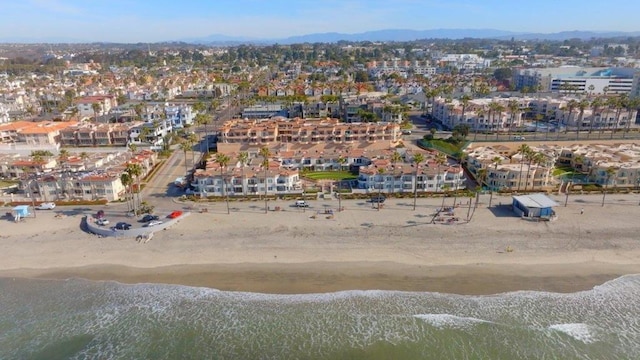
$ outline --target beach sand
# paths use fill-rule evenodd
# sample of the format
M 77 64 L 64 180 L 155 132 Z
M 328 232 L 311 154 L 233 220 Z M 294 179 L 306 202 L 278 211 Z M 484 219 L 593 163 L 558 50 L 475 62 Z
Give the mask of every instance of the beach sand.
M 346 209 L 329 218 L 310 209 L 304 211 L 280 204 L 285 211 L 262 213 L 259 203 L 234 203 L 232 214 L 227 216 L 224 203 L 212 204 L 208 213 L 194 213 L 170 229 L 158 232 L 149 243 L 141 244 L 132 239 L 100 238 L 80 230 L 81 215 L 55 219 L 52 213 L 38 213 L 38 218 L 17 224 L 7 221 L 0 224 L 0 276 L 9 277 L 67 278 L 78 277 L 96 280 L 112 280 L 128 283 L 150 282 L 203 286 L 225 290 L 288 294 L 377 289 L 381 290 L 426 291 L 466 294 L 489 294 L 519 290 L 570 292 L 588 289 L 624 274 L 640 273 L 640 240 L 636 224 L 640 209 L 636 195 L 612 195 L 602 208 L 599 196 L 584 196 L 572 200 L 569 206 L 556 208 L 558 219 L 552 222 L 530 222 L 512 216 L 507 205 L 487 209 L 487 194 L 475 213 L 471 223 L 452 225 L 430 224 L 432 212 L 441 204 L 441 199 L 419 199 L 419 210 L 411 211 L 411 199 L 389 199 L 380 212 L 361 201 L 342 202 Z M 315 208 L 337 207 L 335 200 L 314 203 Z M 509 198 L 494 197 L 494 204 L 509 204 Z M 456 216 L 466 218 L 467 209 L 463 206 L 456 210 Z

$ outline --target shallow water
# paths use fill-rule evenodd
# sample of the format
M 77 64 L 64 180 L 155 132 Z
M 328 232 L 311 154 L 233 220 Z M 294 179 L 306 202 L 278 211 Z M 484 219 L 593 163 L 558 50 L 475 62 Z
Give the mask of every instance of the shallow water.
M 632 359 L 640 352 L 640 274 L 618 278 L 588 291 L 569 294 L 537 292 L 517 292 L 487 296 L 464 296 L 448 294 L 382 291 L 350 291 L 325 294 L 279 295 L 217 291 L 213 289 L 157 284 L 128 285 L 112 282 L 97 282 L 77 279 L 53 280 L 0 279 L 0 359 L 371 359 Z

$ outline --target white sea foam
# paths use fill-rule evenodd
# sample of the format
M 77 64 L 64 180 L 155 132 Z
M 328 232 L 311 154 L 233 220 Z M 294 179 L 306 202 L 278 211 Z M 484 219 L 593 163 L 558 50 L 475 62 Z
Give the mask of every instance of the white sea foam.
M 549 329 L 561 332 L 566 334 L 584 343 L 591 343 L 595 341 L 594 335 L 588 325 L 581 323 L 570 323 L 566 324 L 556 324 L 549 326 Z
M 448 314 L 419 314 L 413 316 L 425 321 L 431 325 L 438 328 L 448 328 L 463 329 L 468 328 L 475 325 L 485 323 L 492 323 L 491 321 L 470 317 L 464 317 Z

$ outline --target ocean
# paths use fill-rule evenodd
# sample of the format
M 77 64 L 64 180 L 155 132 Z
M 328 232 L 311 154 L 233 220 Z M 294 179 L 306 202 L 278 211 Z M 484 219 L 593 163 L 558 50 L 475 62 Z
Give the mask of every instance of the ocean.
M 323 294 L 281 295 L 219 291 L 214 289 L 158 284 L 126 284 L 75 279 L 64 280 L 0 279 L 0 359 L 351 359 L 638 359 L 640 352 L 640 275 L 629 275 L 616 279 L 587 291 L 567 294 L 525 291 L 483 296 L 466 296 L 438 293 L 379 291 L 349 291 Z

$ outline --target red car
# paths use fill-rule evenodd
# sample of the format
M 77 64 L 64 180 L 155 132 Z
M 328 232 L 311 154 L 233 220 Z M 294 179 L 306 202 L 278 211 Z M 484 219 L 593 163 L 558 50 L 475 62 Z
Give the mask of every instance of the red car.
M 179 217 L 182 216 L 183 212 L 181 211 L 174 211 L 167 216 L 167 217 L 171 219 L 174 219 Z

